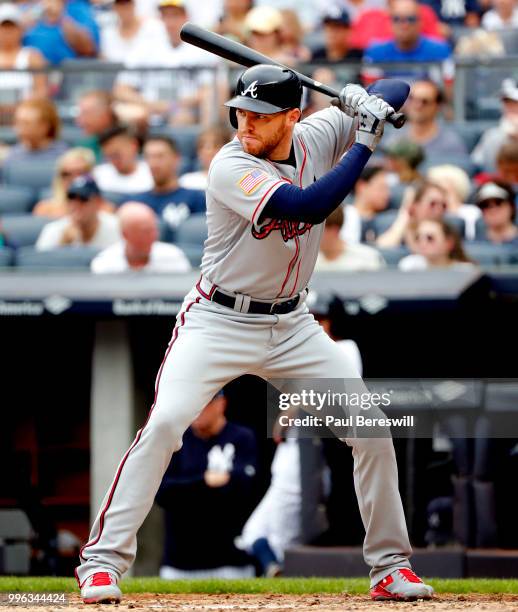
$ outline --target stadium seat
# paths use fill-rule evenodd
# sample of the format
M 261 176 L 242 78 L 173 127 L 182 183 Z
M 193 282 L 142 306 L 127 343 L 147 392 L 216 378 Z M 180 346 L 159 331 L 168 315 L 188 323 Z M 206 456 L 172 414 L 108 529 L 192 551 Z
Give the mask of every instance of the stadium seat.
M 377 215 L 371 220 L 370 226 L 373 230 L 376 237 L 379 236 L 389 229 L 395 220 L 398 214 L 398 210 L 388 210 Z
M 6 216 L 2 219 L 2 226 L 10 241 L 17 247 L 22 247 L 34 245 L 42 229 L 51 219 L 44 217 L 34 216 L 27 214 L 26 215 Z
M 199 245 L 203 245 L 207 237 L 207 228 L 206 213 L 193 214 L 177 227 L 175 233 L 175 243 L 180 246 L 184 244 Z
M 513 257 L 517 257 L 517 252 L 509 245 L 499 245 L 488 242 L 475 242 L 465 242 L 464 245 L 467 255 L 472 259 L 481 265 L 502 265 L 511 264 L 513 261 Z
M 16 266 L 22 268 L 80 268 L 89 269 L 92 260 L 99 251 L 97 248 L 88 247 L 70 246 L 47 251 L 38 251 L 32 247 L 24 247 L 17 250 L 16 257 Z
M 71 104 L 75 104 L 80 96 L 88 91 L 95 90 L 102 90 L 111 91 L 113 87 L 118 72 L 124 68 L 123 64 L 96 59 L 71 59 L 62 61 L 59 67 L 64 70 L 61 85 L 58 94 L 58 100 L 65 100 Z
M 462 138 L 469 153 L 471 153 L 475 147 L 484 131 L 496 124 L 494 122 L 480 121 L 469 121 L 460 123 L 461 122 L 452 123 L 451 125 L 457 134 Z
M 12 265 L 13 261 L 14 251 L 11 249 L 7 247 L 2 247 L 4 248 L 0 248 L 0 267 L 7 267 Z
M 457 216 L 446 214 L 444 217 L 444 219 L 448 224 L 454 228 L 461 237 L 465 237 L 465 221 L 461 218 Z
M 19 186 L 0 185 L 0 215 L 13 214 L 21 214 L 30 212 L 31 209 L 35 202 L 34 190 Z
M 377 248 L 377 251 L 381 254 L 388 266 L 397 266 L 400 260 L 411 253 L 404 245 L 399 247 L 389 248 Z
M 193 268 L 198 268 L 201 263 L 203 252 L 203 246 L 194 244 L 183 244 L 177 246 L 184 252 Z
M 475 167 L 468 155 L 441 155 L 439 156 L 427 156 L 426 158 L 420 167 L 420 172 L 424 175 L 432 167 L 440 165 L 449 164 L 460 167 L 463 170 L 471 177 L 475 172 Z
M 22 186 L 33 189 L 35 193 L 46 187 L 50 187 L 55 172 L 56 159 L 51 160 L 39 161 L 26 161 L 22 164 L 9 164 L 4 166 L 2 174 L 5 184 L 10 185 Z

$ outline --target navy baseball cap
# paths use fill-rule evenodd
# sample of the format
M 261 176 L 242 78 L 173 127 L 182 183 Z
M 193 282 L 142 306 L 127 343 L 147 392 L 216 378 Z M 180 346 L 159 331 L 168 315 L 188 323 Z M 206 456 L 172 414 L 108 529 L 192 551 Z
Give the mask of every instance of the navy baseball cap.
M 87 200 L 93 197 L 100 195 L 100 191 L 96 182 L 90 175 L 83 175 L 74 179 L 67 190 L 67 198 L 77 198 Z
M 350 26 L 350 18 L 348 13 L 345 9 L 341 9 L 340 7 L 335 6 L 330 8 L 322 18 L 322 24 L 331 23 L 335 23 L 346 27 Z

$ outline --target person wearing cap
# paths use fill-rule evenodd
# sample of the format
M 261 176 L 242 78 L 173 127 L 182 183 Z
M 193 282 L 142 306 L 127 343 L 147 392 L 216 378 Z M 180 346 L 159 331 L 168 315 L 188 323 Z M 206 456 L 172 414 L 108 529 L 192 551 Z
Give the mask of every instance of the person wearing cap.
M 422 177 L 418 169 L 420 165 L 425 159 L 425 154 L 423 148 L 418 144 L 405 139 L 399 139 L 383 149 L 385 155 L 386 167 L 391 176 L 391 182 L 407 185 L 411 185 L 420 181 Z
M 518 141 L 518 84 L 516 80 L 510 78 L 503 80 L 500 92 L 500 96 L 502 107 L 502 115 L 498 125 L 485 130 L 471 154 L 471 160 L 482 172 L 493 173 L 496 169 L 496 158 L 499 150 L 506 141 Z
M 41 5 L 42 12 L 34 25 L 27 30 L 24 39 L 25 45 L 38 48 L 48 62 L 53 65 L 59 65 L 63 60 L 83 57 L 96 57 L 99 41 L 99 29 L 95 20 L 90 4 L 81 0 L 42 0 Z
M 347 11 L 338 7 L 333 7 L 323 16 L 322 23 L 325 45 L 315 50 L 312 55 L 312 61 L 322 63 L 341 63 L 345 61 L 360 61 L 363 54 L 362 50 L 351 47 L 350 40 L 351 28 L 351 24 L 349 15 Z
M 35 248 L 41 251 L 50 250 L 65 246 L 81 245 L 101 248 L 105 248 L 119 241 L 121 237 L 118 219 L 113 215 L 100 210 L 101 202 L 100 191 L 94 179 L 88 175 L 83 175 L 73 180 L 67 190 L 67 197 L 68 215 L 44 226 L 37 240 Z
M 158 218 L 152 209 L 143 203 L 135 202 L 126 202 L 117 211 L 123 240 L 108 247 L 96 256 L 91 263 L 91 271 L 97 274 L 120 273 L 131 271 L 151 273 L 175 273 L 188 272 L 191 268 L 188 260 L 183 251 L 174 245 L 158 241 L 159 232 Z
M 127 58 L 133 53 L 138 53 L 141 46 L 143 52 L 147 52 L 162 38 L 166 37 L 165 29 L 162 23 L 156 18 L 139 16 L 136 12 L 135 0 L 114 0 L 113 8 L 117 18 L 115 23 L 109 22 L 101 29 L 100 50 L 101 57 L 112 62 L 119 62 L 124 64 Z
M 25 98 L 32 97 L 45 97 L 47 93 L 47 80 L 45 74 L 36 74 L 32 75 L 26 72 L 15 72 L 10 70 L 38 70 L 45 66 L 46 62 L 42 54 L 36 49 L 22 45 L 23 29 L 23 14 L 20 8 L 12 2 L 0 3 L 0 69 L 7 69 L 11 72 L 0 72 L 0 91 L 3 99 L 8 95 L 12 96 L 11 104 L 1 104 L 0 108 L 3 115 L 14 110 L 15 103 Z
M 293 58 L 287 57 L 283 51 L 281 37 L 281 29 L 283 20 L 281 12 L 273 7 L 265 6 L 253 8 L 248 12 L 244 23 L 246 34 L 246 38 L 245 43 L 251 48 L 281 63 L 288 63 L 294 64 Z
M 159 576 L 166 579 L 219 577 L 224 578 L 250 577 L 256 574 L 247 554 L 235 547 L 234 540 L 240 532 L 250 510 L 257 466 L 256 442 L 253 432 L 248 428 L 228 421 L 226 417 L 227 397 L 220 391 L 205 407 L 184 434 L 182 447 L 175 455 L 166 471 L 155 500 L 164 509 L 165 536 L 164 549 Z
M 416 81 L 412 84 L 410 94 L 405 105 L 407 121 L 401 130 L 395 131 L 387 138 L 387 145 L 402 139 L 406 139 L 418 144 L 423 148 L 426 157 L 436 157 L 442 160 L 444 155 L 450 156 L 455 155 L 468 157 L 467 149 L 461 137 L 451 127 L 446 125 L 439 119 L 444 96 L 440 86 L 430 79 Z
M 518 247 L 518 227 L 515 222 L 516 216 L 515 192 L 510 184 L 500 180 L 495 179 L 484 184 L 477 190 L 475 197 L 475 203 L 481 210 L 485 231 L 483 239 L 496 244 L 509 244 Z

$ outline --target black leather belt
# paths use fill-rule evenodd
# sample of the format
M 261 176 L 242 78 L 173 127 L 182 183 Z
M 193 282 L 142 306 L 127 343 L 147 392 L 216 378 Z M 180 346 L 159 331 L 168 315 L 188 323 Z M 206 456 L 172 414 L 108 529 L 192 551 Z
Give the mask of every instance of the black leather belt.
M 300 293 L 296 296 L 289 300 L 281 302 L 262 302 L 251 300 L 248 308 L 247 313 L 258 314 L 286 314 L 294 310 L 300 302 Z M 212 295 L 211 300 L 221 305 L 234 309 L 236 301 L 236 298 L 225 294 L 216 289 Z

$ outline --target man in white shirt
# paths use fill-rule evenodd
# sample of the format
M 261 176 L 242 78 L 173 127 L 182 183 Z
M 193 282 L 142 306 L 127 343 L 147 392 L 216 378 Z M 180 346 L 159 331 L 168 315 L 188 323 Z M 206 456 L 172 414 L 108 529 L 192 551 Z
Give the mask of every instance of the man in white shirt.
M 67 204 L 69 211 L 68 215 L 46 225 L 42 230 L 34 247 L 39 251 L 50 250 L 64 246 L 75 246 L 79 245 L 104 248 L 120 240 L 120 231 L 118 219 L 113 215 L 100 210 L 102 200 L 98 186 L 92 177 L 85 175 L 73 180 L 67 191 Z
M 136 202 L 127 202 L 119 208 L 118 213 L 123 239 L 103 251 L 95 257 L 91 264 L 91 271 L 98 274 L 111 273 L 118 273 L 130 271 L 139 271 L 151 273 L 164 273 L 187 272 L 191 269 L 188 259 L 177 246 L 157 241 L 159 235 L 157 217 L 151 208 L 144 204 Z
M 374 270 L 385 267 L 385 262 L 380 253 L 373 248 L 363 244 L 348 244 L 339 236 L 344 220 L 343 208 L 339 207 L 332 212 L 326 220 L 315 268 L 316 271 L 347 271 Z
M 153 185 L 153 180 L 148 166 L 146 162 L 138 159 L 139 149 L 139 141 L 129 128 L 122 126 L 116 126 L 105 131 L 99 138 L 103 156 L 107 161 L 96 166 L 92 173 L 101 191 L 110 191 L 122 193 L 139 193 L 151 189 Z

